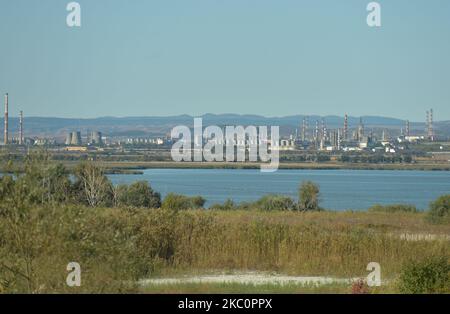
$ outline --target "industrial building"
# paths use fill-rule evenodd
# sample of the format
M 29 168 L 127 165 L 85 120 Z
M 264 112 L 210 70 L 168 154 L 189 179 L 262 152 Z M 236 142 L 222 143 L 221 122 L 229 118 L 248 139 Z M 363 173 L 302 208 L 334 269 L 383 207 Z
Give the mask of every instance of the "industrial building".
M 92 131 L 90 135 L 90 144 L 97 145 L 103 145 L 102 134 L 101 132 L 97 131 Z
M 82 145 L 81 131 L 75 131 L 67 134 L 65 144 L 68 145 L 72 145 L 77 146 Z
M 22 145 L 26 142 L 24 140 L 23 115 L 23 111 L 20 111 L 19 116 L 19 134 L 16 141 L 13 141 L 16 139 L 10 139 L 9 130 L 9 94 L 5 92 L 4 99 L 4 133 L 3 144 L 6 145 L 13 143 L 17 144 Z

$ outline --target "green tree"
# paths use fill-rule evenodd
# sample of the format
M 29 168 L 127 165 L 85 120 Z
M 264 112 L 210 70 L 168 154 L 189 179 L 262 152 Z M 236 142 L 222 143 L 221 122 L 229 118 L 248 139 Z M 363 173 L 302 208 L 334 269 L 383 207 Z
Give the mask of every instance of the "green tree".
M 314 183 L 310 181 L 306 181 L 301 184 L 301 185 L 299 189 L 299 209 L 304 211 L 309 210 L 321 210 L 319 206 L 319 195 L 320 191 L 319 186 Z
M 38 204 L 59 203 L 68 201 L 71 197 L 72 193 L 72 186 L 68 172 L 62 164 L 58 163 L 56 164 L 50 161 L 49 156 L 41 152 L 26 157 L 23 173 L 17 173 L 16 176 L 14 194 L 12 197 L 18 202 L 27 202 L 30 204 Z
M 153 190 L 147 181 L 139 181 L 134 183 L 129 186 L 118 186 L 118 205 L 132 206 L 135 207 L 158 208 L 161 206 L 161 199 L 160 194 L 154 191 Z

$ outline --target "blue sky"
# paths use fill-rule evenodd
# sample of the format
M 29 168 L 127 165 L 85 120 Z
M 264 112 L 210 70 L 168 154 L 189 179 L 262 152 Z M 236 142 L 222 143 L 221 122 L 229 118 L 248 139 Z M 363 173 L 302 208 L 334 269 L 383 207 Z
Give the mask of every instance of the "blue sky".
M 379 0 L 382 7 L 382 27 L 378 29 L 369 28 L 366 23 L 368 0 L 133 0 L 78 0 L 82 8 L 82 27 L 74 30 L 66 26 L 67 0 L 0 0 L 0 93 L 9 92 L 11 97 L 11 115 L 16 116 L 20 107 L 29 116 L 85 117 L 225 113 L 258 114 L 270 116 L 281 116 L 294 114 L 383 115 L 419 121 L 424 120 L 425 110 L 433 106 L 437 120 L 450 120 L 450 0 Z

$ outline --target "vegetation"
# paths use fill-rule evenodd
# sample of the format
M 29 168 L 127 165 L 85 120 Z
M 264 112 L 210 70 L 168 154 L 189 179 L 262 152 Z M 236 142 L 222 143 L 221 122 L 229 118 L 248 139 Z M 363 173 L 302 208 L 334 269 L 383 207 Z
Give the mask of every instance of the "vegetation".
M 120 185 L 114 188 L 114 192 L 116 201 L 116 206 L 131 206 L 136 207 L 157 208 L 161 207 L 161 197 L 159 193 L 154 191 L 149 185 L 147 181 L 139 181 L 134 183 L 129 186 L 125 185 Z
M 412 205 L 397 204 L 389 205 L 382 205 L 376 204 L 368 209 L 369 212 L 382 212 L 391 213 L 402 212 L 417 213 L 418 211 L 416 207 Z
M 321 210 L 319 206 L 319 186 L 314 183 L 310 181 L 303 182 L 299 189 L 299 209 L 304 211 L 309 210 Z
M 238 206 L 236 205 L 232 199 L 227 199 L 223 204 L 217 203 L 210 206 L 209 209 L 216 210 L 236 210 Z
M 433 223 L 449 223 L 450 221 L 450 195 L 445 195 L 440 197 L 435 201 L 430 204 L 430 208 L 427 219 Z
M 429 257 L 422 261 L 417 261 L 413 260 L 408 262 L 402 271 L 399 281 L 399 288 L 402 293 L 416 294 L 431 293 L 449 293 L 450 289 L 450 259 L 446 256 L 432 256 L 434 257 Z
M 290 275 L 331 276 L 350 278 L 367 276 L 366 265 L 374 260 L 381 264 L 383 278 L 394 280 L 401 274 L 398 287 L 389 286 L 384 289 L 395 292 L 416 291 L 450 292 L 444 276 L 446 268 L 448 273 L 448 258 L 439 261 L 412 267 L 407 263 L 419 257 L 444 257 L 449 255 L 448 239 L 406 240 L 401 236 L 405 234 L 431 234 L 445 237 L 450 234 L 450 224 L 431 224 L 426 218 L 429 214 L 400 210 L 377 212 L 319 212 L 319 187 L 310 181 L 300 185 L 298 203 L 283 196 L 269 195 L 252 204 L 236 205 L 230 200 L 213 211 L 203 211 L 205 200 L 201 198 L 170 194 L 161 202 L 159 195 L 145 181 L 114 187 L 104 174 L 103 169 L 91 163 L 84 163 L 75 167 L 72 178 L 64 166 L 50 162 L 43 156 L 29 156 L 23 172 L 5 175 L 0 178 L 0 292 L 12 293 L 95 292 L 158 292 L 155 287 L 142 287 L 138 285 L 140 279 L 159 277 L 178 273 L 203 273 L 211 270 L 268 271 Z M 66 265 L 74 261 L 81 265 L 82 286 L 70 288 L 66 284 Z M 209 287 L 215 291 L 251 290 L 253 286 L 217 286 Z M 305 291 L 306 287 L 279 287 L 279 291 Z M 417 277 L 427 278 L 426 288 L 416 288 Z M 257 287 L 252 291 L 274 291 L 275 286 Z M 439 199 L 431 207 L 440 209 L 447 203 Z M 338 292 L 352 292 L 352 286 L 338 287 Z M 209 286 L 199 285 L 198 289 L 207 289 Z M 363 288 L 355 287 L 356 291 L 366 292 Z M 197 289 L 189 286 L 179 289 Z M 178 289 L 169 285 L 165 289 Z
M 382 264 L 383 278 L 391 278 L 402 271 L 404 263 L 419 256 L 438 256 L 448 252 L 448 242 L 439 240 L 427 241 L 407 241 L 380 230 L 412 230 L 417 227 L 419 214 L 386 214 L 374 216 L 370 213 L 282 212 L 217 211 L 211 212 L 186 210 L 180 211 L 138 208 L 127 210 L 119 208 L 93 208 L 78 206 L 39 206 L 1 207 L 0 222 L 0 289 L 6 292 L 137 292 L 141 290 L 136 283 L 139 279 L 185 272 L 201 273 L 212 269 L 272 271 L 290 275 L 319 275 L 349 278 L 365 276 L 367 262 L 375 260 Z M 80 263 L 82 270 L 82 287 L 70 288 L 65 285 L 66 265 L 73 261 Z M 449 232 L 448 227 L 428 225 L 423 221 L 420 232 Z M 365 221 L 371 221 L 370 228 Z
M 266 211 L 280 210 L 283 211 L 296 210 L 297 208 L 297 204 L 289 197 L 288 197 L 281 195 L 266 195 L 261 198 L 255 203 L 255 207 L 261 210 Z
M 161 208 L 169 210 L 179 210 L 196 209 L 203 208 L 204 204 L 205 204 L 206 200 L 200 196 L 190 197 L 178 194 L 173 193 L 169 193 L 163 200 Z

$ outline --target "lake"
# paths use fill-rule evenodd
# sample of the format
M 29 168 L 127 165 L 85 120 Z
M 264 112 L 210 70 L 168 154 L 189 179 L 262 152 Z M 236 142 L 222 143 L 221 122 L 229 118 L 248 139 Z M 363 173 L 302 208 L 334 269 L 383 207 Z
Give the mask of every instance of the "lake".
M 302 181 L 309 180 L 314 182 L 320 186 L 321 196 L 321 206 L 328 209 L 339 210 L 351 209 L 356 210 L 364 210 L 375 204 L 394 204 L 399 203 L 416 205 L 420 209 L 426 209 L 431 201 L 444 194 L 450 194 L 450 171 L 400 171 L 378 170 L 279 170 L 273 173 L 263 173 L 258 170 L 248 169 L 146 169 L 142 175 L 126 174 L 108 175 L 114 184 L 125 183 L 129 184 L 139 180 L 149 181 L 152 187 L 164 196 L 170 192 L 192 196 L 200 195 L 207 199 L 206 207 L 217 202 L 221 203 L 230 198 L 236 202 L 253 201 L 266 194 L 281 194 L 297 198 L 297 188 Z

